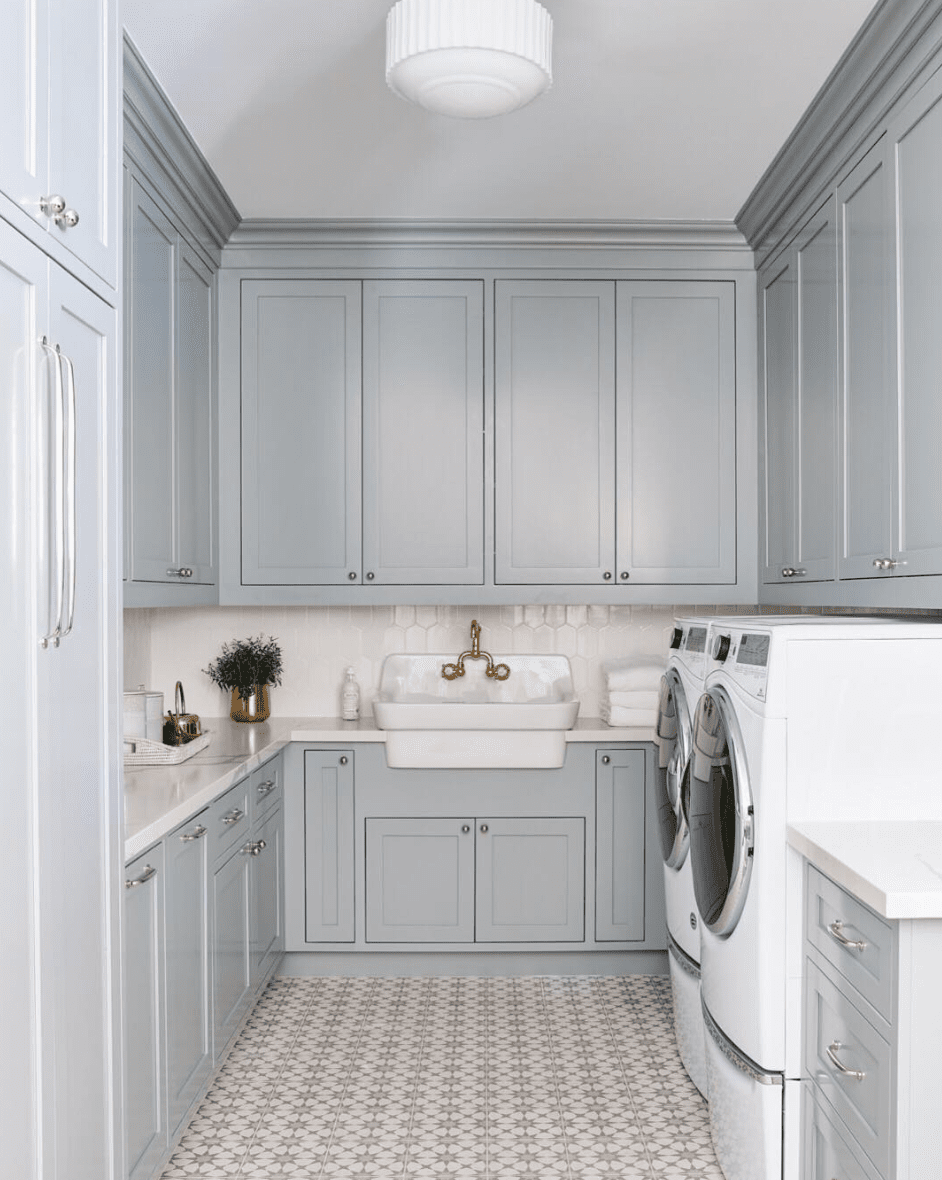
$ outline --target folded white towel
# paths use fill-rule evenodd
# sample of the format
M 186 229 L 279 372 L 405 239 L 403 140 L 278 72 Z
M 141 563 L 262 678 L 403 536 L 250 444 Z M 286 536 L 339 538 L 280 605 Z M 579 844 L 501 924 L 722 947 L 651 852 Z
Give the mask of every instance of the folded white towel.
M 621 659 L 606 661 L 603 665 L 603 672 L 609 691 L 644 690 L 658 689 L 666 664 L 664 659 L 656 657 L 645 657 L 636 659 Z
M 632 709 L 619 706 L 610 707 L 604 701 L 600 707 L 601 717 L 609 726 L 654 728 L 657 721 L 657 709 Z
M 608 705 L 639 709 L 658 709 L 660 695 L 658 691 L 626 690 L 624 691 L 612 691 L 608 693 Z

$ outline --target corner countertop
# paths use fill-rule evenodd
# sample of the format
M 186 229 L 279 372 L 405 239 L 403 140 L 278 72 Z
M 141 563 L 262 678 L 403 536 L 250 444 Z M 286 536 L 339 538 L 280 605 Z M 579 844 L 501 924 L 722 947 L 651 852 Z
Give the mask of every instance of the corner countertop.
M 894 920 L 942 918 L 942 821 L 866 821 L 796 822 L 788 826 L 788 842 L 813 865 L 886 919 Z
M 376 727 L 372 717 L 353 722 L 332 718 L 273 718 L 263 723 L 241 724 L 226 718 L 202 718 L 203 727 L 213 735 L 209 747 L 179 765 L 125 769 L 125 863 L 130 861 L 213 801 L 229 787 L 292 742 L 384 742 L 386 732 Z M 654 729 L 646 727 L 628 728 L 610 727 L 598 718 L 580 718 L 566 734 L 567 742 L 648 742 L 654 739 Z

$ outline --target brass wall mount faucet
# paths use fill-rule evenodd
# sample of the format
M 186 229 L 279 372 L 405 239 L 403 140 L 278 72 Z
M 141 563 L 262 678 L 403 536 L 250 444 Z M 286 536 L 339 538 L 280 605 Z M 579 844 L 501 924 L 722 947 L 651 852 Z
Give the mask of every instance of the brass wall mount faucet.
M 490 653 L 480 650 L 480 636 L 481 628 L 475 619 L 471 621 L 471 628 L 472 646 L 470 650 L 463 652 L 457 659 L 456 663 L 445 663 L 442 668 L 442 676 L 448 680 L 453 680 L 465 675 L 465 668 L 464 664 L 466 659 L 487 659 L 487 665 L 485 675 L 490 678 L 500 681 L 506 680 L 510 674 L 510 668 L 504 663 L 495 664 Z

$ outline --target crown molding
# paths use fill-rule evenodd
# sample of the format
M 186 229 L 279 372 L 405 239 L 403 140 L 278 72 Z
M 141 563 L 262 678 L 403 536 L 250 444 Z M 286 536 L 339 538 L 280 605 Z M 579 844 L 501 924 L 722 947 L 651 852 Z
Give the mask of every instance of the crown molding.
M 735 223 L 715 221 L 540 221 L 488 220 L 472 221 L 394 220 L 249 219 L 242 221 L 227 243 L 240 250 L 303 247 L 359 249 L 382 247 L 420 249 L 492 248 L 572 250 L 672 250 L 750 253 L 750 248 Z
M 818 206 L 838 180 L 879 136 L 893 107 L 924 81 L 942 44 L 942 0 L 882 0 L 856 36 L 739 212 L 735 223 L 761 260 Z
M 150 176 L 196 234 L 198 240 L 218 266 L 222 248 L 242 219 L 229 196 L 132 41 L 124 32 L 124 145 L 126 158 L 133 159 L 146 176 Z

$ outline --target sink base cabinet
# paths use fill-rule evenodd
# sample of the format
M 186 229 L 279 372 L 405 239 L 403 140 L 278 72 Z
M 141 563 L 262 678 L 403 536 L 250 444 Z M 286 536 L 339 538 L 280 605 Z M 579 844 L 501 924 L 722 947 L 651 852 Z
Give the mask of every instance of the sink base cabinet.
M 570 742 L 563 768 L 546 770 L 450 770 L 389 768 L 380 742 L 353 746 L 298 749 L 290 754 L 286 808 L 286 949 L 290 952 L 430 949 L 484 953 L 498 945 L 507 951 L 599 950 L 664 950 L 663 884 L 659 856 L 645 853 L 658 845 L 649 795 L 653 778 L 652 747 L 641 744 L 627 749 Z

